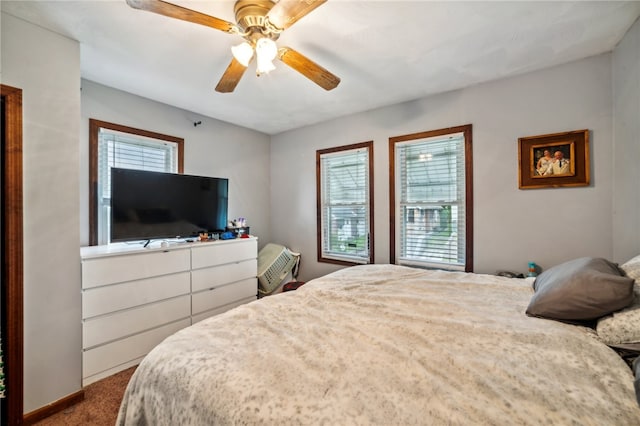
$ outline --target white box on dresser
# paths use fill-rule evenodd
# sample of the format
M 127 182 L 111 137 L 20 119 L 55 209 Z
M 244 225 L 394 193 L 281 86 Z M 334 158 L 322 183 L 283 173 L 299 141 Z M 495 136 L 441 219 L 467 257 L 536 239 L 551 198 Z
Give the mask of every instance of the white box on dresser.
M 122 243 L 81 248 L 82 276 L 83 386 L 137 364 L 155 346 L 171 334 L 184 327 L 257 298 L 257 238 L 252 237 L 234 240 L 172 244 L 168 247 L 157 247 L 158 243 L 146 248 Z

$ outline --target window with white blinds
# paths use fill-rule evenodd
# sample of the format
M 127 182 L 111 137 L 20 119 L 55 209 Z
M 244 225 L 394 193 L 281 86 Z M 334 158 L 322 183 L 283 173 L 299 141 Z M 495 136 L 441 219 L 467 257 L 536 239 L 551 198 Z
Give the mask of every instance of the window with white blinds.
M 470 141 L 470 128 L 468 133 L 461 131 L 429 136 L 429 132 L 419 135 L 418 139 L 397 140 L 393 143 L 395 162 L 394 178 L 395 222 L 393 237 L 395 262 L 401 264 L 457 270 L 469 270 L 470 239 L 467 230 L 470 226 L 469 220 L 471 216 L 468 190 L 471 177 L 468 173 L 471 159 L 465 157 L 470 151 L 465 148 Z
M 92 229 L 94 233 L 91 239 L 94 244 L 109 244 L 110 229 L 111 173 L 111 167 L 151 171 L 177 173 L 182 172 L 182 139 L 112 124 L 91 120 L 90 131 L 91 152 L 95 157 L 95 169 L 89 172 L 93 175 L 95 192 L 92 196 L 96 199 L 91 201 L 95 209 L 95 223 Z
M 317 186 L 318 208 L 318 261 L 343 264 L 357 264 L 372 263 L 372 197 L 371 193 L 372 181 L 372 141 L 363 143 L 317 151 Z

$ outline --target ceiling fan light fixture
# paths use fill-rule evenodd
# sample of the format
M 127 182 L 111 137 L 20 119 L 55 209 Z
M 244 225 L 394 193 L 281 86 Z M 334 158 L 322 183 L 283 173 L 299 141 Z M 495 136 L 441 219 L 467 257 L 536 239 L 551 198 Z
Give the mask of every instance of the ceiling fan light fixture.
M 262 74 L 267 73 L 275 69 L 275 67 L 272 61 L 276 58 L 277 54 L 277 48 L 276 43 L 272 40 L 264 37 L 257 40 L 256 44 L 257 66 L 257 71 L 258 75 Z
M 239 63 L 246 67 L 248 66 L 253 56 L 253 49 L 248 42 L 244 42 L 232 47 L 231 50 L 234 57 Z
M 231 47 L 233 57 L 215 88 L 218 93 L 232 93 L 255 56 L 257 60 L 257 75 L 267 73 L 275 69 L 273 61 L 276 57 L 286 65 L 298 72 L 325 90 L 333 90 L 340 82 L 340 78 L 296 51 L 288 47 L 277 48 L 275 41 L 279 39 L 282 32 L 328 0 L 236 0 L 234 4 L 235 24 L 231 22 L 171 3 L 174 0 L 126 0 L 130 7 L 205 26 L 241 37 L 245 40 L 238 45 Z

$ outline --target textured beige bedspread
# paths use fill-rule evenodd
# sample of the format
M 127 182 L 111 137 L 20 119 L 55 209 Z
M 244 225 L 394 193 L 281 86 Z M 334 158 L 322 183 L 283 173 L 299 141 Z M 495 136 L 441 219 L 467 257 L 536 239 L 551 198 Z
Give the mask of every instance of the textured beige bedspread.
M 631 369 L 610 349 L 598 341 L 589 329 L 526 316 L 524 312 L 532 293 L 530 281 L 484 275 L 421 270 L 389 265 L 371 265 L 345 269 L 312 281 L 296 291 L 268 297 L 191 326 L 166 339 L 145 358 L 133 376 L 122 404 L 118 424 L 148 425 L 273 424 L 351 425 L 356 424 L 405 425 L 506 425 L 529 424 L 570 425 L 640 425 L 640 409 L 635 400 Z

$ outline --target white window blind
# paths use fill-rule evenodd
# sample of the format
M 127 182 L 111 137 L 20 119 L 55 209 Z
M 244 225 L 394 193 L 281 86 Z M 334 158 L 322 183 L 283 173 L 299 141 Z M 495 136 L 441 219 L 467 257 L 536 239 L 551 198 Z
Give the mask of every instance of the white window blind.
M 399 263 L 458 270 L 465 270 L 465 215 L 465 146 L 464 133 L 458 133 L 395 144 L 396 171 L 396 194 L 400 194 L 396 209 L 399 234 L 396 245 Z
M 98 216 L 98 244 L 105 244 L 109 242 L 110 227 L 111 167 L 150 171 L 178 173 L 178 143 L 149 138 L 142 136 L 129 134 L 109 129 L 101 128 L 99 132 L 98 143 L 98 174 L 97 178 Z
M 321 243 L 322 258 L 357 263 L 370 263 L 370 222 L 369 199 L 370 195 L 369 168 L 369 151 L 367 147 L 320 154 Z

